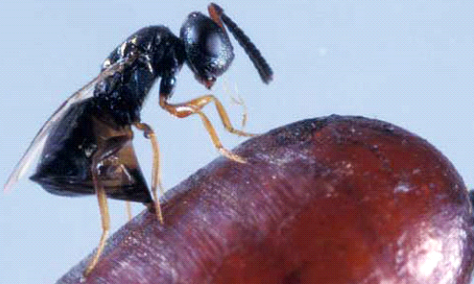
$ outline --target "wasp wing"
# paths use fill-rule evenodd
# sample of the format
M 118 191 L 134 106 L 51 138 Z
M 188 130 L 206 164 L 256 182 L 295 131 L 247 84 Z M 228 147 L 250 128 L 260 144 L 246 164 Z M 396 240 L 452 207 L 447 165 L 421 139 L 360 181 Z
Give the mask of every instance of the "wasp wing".
M 26 172 L 42 150 L 49 135 L 50 131 L 64 115 L 72 104 L 79 102 L 92 97 L 94 93 L 95 86 L 101 81 L 117 72 L 121 72 L 126 67 L 133 63 L 136 58 L 137 57 L 132 55 L 121 60 L 109 66 L 105 69 L 95 78 L 71 96 L 59 107 L 42 127 L 37 134 L 29 146 L 27 150 L 12 172 L 4 186 L 4 191 L 8 191 Z

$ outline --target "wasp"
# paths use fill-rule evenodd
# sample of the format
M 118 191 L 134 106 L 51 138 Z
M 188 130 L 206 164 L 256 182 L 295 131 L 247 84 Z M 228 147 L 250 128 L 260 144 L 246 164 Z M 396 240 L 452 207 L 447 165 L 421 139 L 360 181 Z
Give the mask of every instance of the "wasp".
M 168 102 L 175 88 L 177 75 L 185 62 L 192 71 L 197 81 L 210 90 L 218 77 L 228 70 L 234 58 L 233 48 L 226 29 L 231 33 L 249 56 L 264 83 L 269 83 L 273 76 L 272 70 L 257 48 L 233 20 L 226 15 L 220 6 L 212 3 L 208 6 L 209 17 L 199 12 L 190 13 L 181 28 L 179 38 L 163 25 L 149 26 L 138 30 L 112 51 L 103 63 L 100 74 L 66 100 L 54 113 L 39 131 L 6 183 L 6 191 L 22 176 L 39 155 L 36 171 L 30 178 L 51 193 L 66 196 L 97 195 L 101 215 L 102 233 L 96 252 L 83 273 L 87 276 L 97 263 L 105 245 L 110 226 L 107 198 L 144 203 L 150 210 L 154 210 L 159 221 L 164 223 L 156 188 L 161 188 L 159 164 L 159 149 L 155 133 L 149 125 L 141 121 L 140 112 L 144 102 L 155 82 L 159 81 L 159 106 L 179 119 L 195 114 L 199 115 L 216 148 L 226 157 L 237 162 L 246 162 L 243 158 L 223 147 L 210 121 L 201 109 L 209 104 L 214 103 L 226 130 L 243 137 L 252 135 L 234 128 L 221 102 L 212 95 L 201 96 L 187 102 L 174 104 Z M 150 140 L 153 151 L 153 165 L 151 185 L 151 194 L 138 163 L 132 142 L 133 138 L 132 126 L 141 132 Z

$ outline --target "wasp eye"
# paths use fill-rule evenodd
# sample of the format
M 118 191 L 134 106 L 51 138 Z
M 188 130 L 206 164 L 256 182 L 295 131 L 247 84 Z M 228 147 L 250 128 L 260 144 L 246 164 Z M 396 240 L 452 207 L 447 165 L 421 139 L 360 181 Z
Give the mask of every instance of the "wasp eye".
M 184 43 L 187 59 L 187 64 L 194 73 L 197 79 L 207 87 L 209 84 L 209 78 L 215 78 L 223 74 L 231 64 L 234 57 L 232 45 L 227 35 L 223 29 L 208 17 L 198 12 L 190 14 L 184 23 L 180 32 L 180 36 Z

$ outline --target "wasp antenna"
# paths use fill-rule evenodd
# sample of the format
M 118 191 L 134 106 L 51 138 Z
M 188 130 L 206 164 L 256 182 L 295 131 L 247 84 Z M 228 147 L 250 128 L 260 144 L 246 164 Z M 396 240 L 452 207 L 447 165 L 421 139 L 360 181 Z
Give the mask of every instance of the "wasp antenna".
M 261 54 L 257 47 L 253 44 L 249 38 L 238 26 L 235 22 L 226 15 L 221 7 L 214 3 L 209 4 L 209 10 L 213 16 L 216 15 L 220 16 L 222 21 L 233 35 L 238 42 L 243 48 L 258 71 L 261 78 L 263 82 L 268 84 L 273 78 L 273 72 L 271 68 Z

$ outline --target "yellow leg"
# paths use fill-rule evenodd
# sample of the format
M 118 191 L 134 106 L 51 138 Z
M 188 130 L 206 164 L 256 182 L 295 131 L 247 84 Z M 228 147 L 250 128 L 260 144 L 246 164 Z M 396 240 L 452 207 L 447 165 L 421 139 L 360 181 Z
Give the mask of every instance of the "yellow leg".
M 231 90 L 229 84 L 225 81 L 223 86 L 225 91 L 229 96 L 231 99 L 232 103 L 233 103 L 239 106 L 243 109 L 241 125 L 242 131 L 245 127 L 248 119 L 248 112 L 246 104 L 243 98 L 240 96 L 236 86 L 234 87 L 234 91 Z
M 152 145 L 153 157 L 152 182 L 151 186 L 153 198 L 154 198 L 156 215 L 161 224 L 165 223 L 164 222 L 160 203 L 157 192 L 157 188 L 159 188 L 162 195 L 165 194 L 161 182 L 161 174 L 160 167 L 159 147 L 157 139 L 155 134 L 152 128 L 148 124 L 144 123 L 135 123 L 135 127 L 140 130 L 143 131 L 146 138 L 150 139 L 151 145 Z
M 94 186 L 96 190 L 96 193 L 98 200 L 101 217 L 102 230 L 102 234 L 96 252 L 94 256 L 87 266 L 84 273 L 85 276 L 89 275 L 96 265 L 101 255 L 106 243 L 110 228 L 110 218 L 108 210 L 107 198 L 105 190 L 99 180 L 98 165 L 97 163 L 93 163 L 92 174 Z
M 132 212 L 131 203 L 128 201 L 125 202 L 126 206 L 126 214 L 129 222 L 130 221 L 132 220 Z
M 227 149 L 223 147 L 223 146 L 219 139 L 215 130 L 210 121 L 204 113 L 200 111 L 196 111 L 195 113 L 197 113 L 201 118 L 206 129 L 209 134 L 214 145 L 222 155 L 230 159 L 240 163 L 246 163 L 245 159 L 233 153 Z
M 214 145 L 221 154 L 230 159 L 240 163 L 245 163 L 246 161 L 241 157 L 224 148 L 218 137 L 216 132 L 207 116 L 200 110 L 205 106 L 211 102 L 215 103 L 217 110 L 226 130 L 234 134 L 241 136 L 254 136 L 254 134 L 250 134 L 236 129 L 231 125 L 230 120 L 222 104 L 212 95 L 203 96 L 187 102 L 179 104 L 169 104 L 167 101 L 167 96 L 161 93 L 160 98 L 160 106 L 171 114 L 179 118 L 183 118 L 193 114 L 198 114 L 202 120 L 205 127 L 211 138 Z
M 224 107 L 220 101 L 216 97 L 212 95 L 207 95 L 199 97 L 190 101 L 178 104 L 170 104 L 166 101 L 166 97 L 164 95 L 160 95 L 160 106 L 172 114 L 176 116 L 181 118 L 186 117 L 200 110 L 208 104 L 212 102 L 214 103 L 218 113 L 225 128 L 229 132 L 236 135 L 249 137 L 256 136 L 256 134 L 248 133 L 234 128 L 231 123 L 228 115 Z

